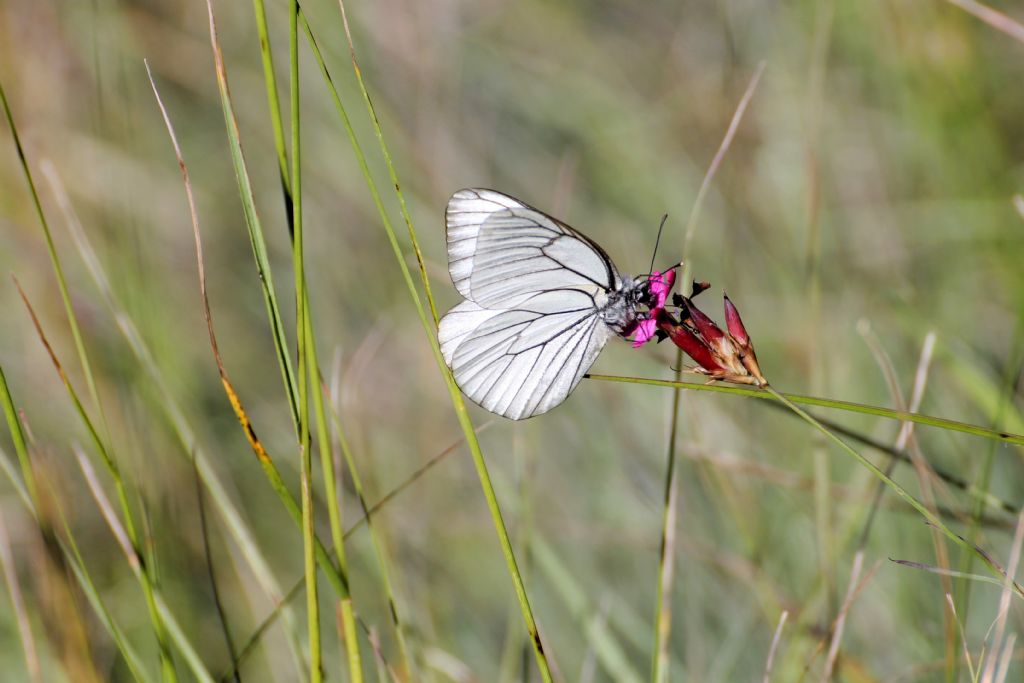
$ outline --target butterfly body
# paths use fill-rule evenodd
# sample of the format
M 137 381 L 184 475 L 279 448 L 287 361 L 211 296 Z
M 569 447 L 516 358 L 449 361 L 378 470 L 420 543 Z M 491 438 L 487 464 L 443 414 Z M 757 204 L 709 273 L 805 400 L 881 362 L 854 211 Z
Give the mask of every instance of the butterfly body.
M 647 282 L 621 276 L 603 248 L 571 227 L 511 197 L 491 190 L 467 189 L 454 193 L 446 212 L 449 271 L 456 288 L 467 299 L 450 310 L 439 322 L 438 338 L 443 356 L 463 392 L 482 407 L 511 419 L 522 419 L 546 412 L 563 401 L 576 386 L 612 336 L 629 336 L 638 322 L 637 306 L 648 299 Z
M 645 303 L 647 296 L 647 287 L 645 282 L 627 277 L 623 277 L 619 288 L 610 292 L 602 292 L 600 298 L 595 298 L 601 319 L 619 336 L 626 337 L 632 333 L 639 318 L 637 311 L 638 305 Z

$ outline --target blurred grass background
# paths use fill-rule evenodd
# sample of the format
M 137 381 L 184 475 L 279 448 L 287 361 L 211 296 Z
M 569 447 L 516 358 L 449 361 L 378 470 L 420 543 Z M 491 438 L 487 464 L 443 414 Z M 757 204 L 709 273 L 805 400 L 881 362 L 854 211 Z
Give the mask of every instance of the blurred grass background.
M 382 1 L 348 5 L 353 35 L 442 308 L 458 301 L 446 271 L 442 211 L 451 192 L 465 186 L 495 187 L 560 217 L 600 241 L 624 273 L 646 271 L 660 214 L 670 213 L 658 263 L 681 257 L 684 226 L 702 177 L 760 60 L 768 67 L 702 209 L 690 262 L 695 277 L 713 282 L 703 307 L 714 314 L 723 286 L 742 311 L 767 376 L 781 389 L 893 407 L 883 374 L 856 324 L 865 320 L 889 355 L 907 396 L 927 331 L 939 340 L 921 412 L 1024 433 L 1020 362 L 1024 305 L 1024 223 L 1010 199 L 1024 190 L 1024 46 L 946 2 L 496 2 Z M 167 600 L 215 677 L 229 668 L 206 572 L 192 467 L 162 408 L 167 402 L 135 357 L 81 257 L 42 165 L 52 163 L 124 310 L 133 321 L 283 588 L 302 577 L 302 541 L 267 485 L 221 390 L 203 322 L 189 219 L 175 159 L 144 73 L 147 58 L 177 130 L 197 195 L 213 312 L 226 365 L 259 433 L 298 496 L 298 457 L 226 143 L 202 2 L 41 1 L 0 4 L 0 72 L 53 229 L 132 502 L 146 514 Z M 789 610 L 773 680 L 818 680 L 874 484 L 869 475 L 798 422 L 760 402 L 701 393 L 683 397 L 671 681 L 759 681 L 781 609 Z M 606 658 L 613 648 L 642 681 L 650 666 L 670 391 L 586 380 L 562 408 L 521 425 L 497 419 L 481 438 L 558 680 L 627 680 Z M 324 371 L 338 377 L 341 414 L 372 503 L 461 436 L 361 174 L 306 45 L 301 43 L 307 273 Z M 531 680 L 529 647 L 471 462 L 460 448 L 385 507 L 378 519 L 418 670 L 425 680 Z M 37 467 L 59 496 L 106 606 L 155 673 L 157 651 L 140 593 L 80 474 L 70 447 L 88 440 L 11 284 L 0 285 L 0 363 L 34 437 Z M 922 520 L 887 494 L 865 549 L 865 563 L 883 562 L 849 611 L 836 681 L 958 680 L 946 660 L 943 584 L 937 576 L 888 563 L 891 557 L 936 564 L 932 537 Z M 101 680 L 129 680 L 131 674 L 67 576 L 48 556 L 37 526 L 4 483 L 0 505 L 46 680 L 80 680 L 76 671 L 93 669 Z M 221 1 L 215 7 L 242 138 L 289 328 L 294 326 L 290 252 L 251 5 Z M 0 131 L 0 270 L 18 275 L 79 391 L 85 390 L 43 240 L 6 125 Z M 1023 503 L 1021 449 L 923 427 L 915 432 L 928 461 L 975 483 L 993 453 L 992 481 L 977 484 L 1017 509 Z M 273 606 L 215 513 L 210 513 L 212 555 L 232 634 L 242 643 Z M 390 185 L 356 87 L 336 3 L 303 3 L 381 187 Z M 364 529 L 351 540 L 352 592 L 358 613 L 378 630 L 389 663 L 396 647 L 372 547 Z M 298 616 L 271 629 L 240 673 L 246 681 L 301 679 L 290 658 L 287 633 L 305 637 Z M 673 350 L 612 343 L 594 371 L 670 378 Z M 0 599 L 0 668 L 17 681 L 28 676 L 8 591 Z M 996 613 L 999 588 L 977 584 L 962 622 L 975 656 Z M 980 546 L 1005 565 L 1014 519 L 990 508 Z M 287 82 L 287 5 L 273 1 L 268 18 L 281 83 Z M 322 595 L 329 678 L 342 677 L 331 596 Z M 844 424 L 891 445 L 898 423 L 839 415 Z M 973 500 L 953 489 L 938 502 L 966 516 Z M 66 601 L 77 601 L 84 621 L 77 637 L 66 621 Z M 900 466 L 895 478 L 917 494 L 913 468 Z M 359 518 L 358 503 L 345 495 L 346 520 Z M 1020 7 L 1005 1 L 994 6 L 1024 20 Z M 384 193 L 395 224 L 402 224 L 393 195 Z M 478 425 L 492 418 L 472 407 Z

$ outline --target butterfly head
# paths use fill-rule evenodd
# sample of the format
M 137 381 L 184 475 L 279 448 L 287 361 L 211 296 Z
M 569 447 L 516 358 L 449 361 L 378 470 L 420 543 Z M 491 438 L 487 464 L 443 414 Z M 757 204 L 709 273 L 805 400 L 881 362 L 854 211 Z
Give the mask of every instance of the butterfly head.
M 609 295 L 607 304 L 601 309 L 601 315 L 605 323 L 622 337 L 628 337 L 647 321 L 651 326 L 659 310 L 664 307 L 666 299 L 674 281 L 674 271 L 670 270 L 663 273 L 654 273 L 648 276 L 641 276 L 636 278 L 624 277 L 619 288 Z

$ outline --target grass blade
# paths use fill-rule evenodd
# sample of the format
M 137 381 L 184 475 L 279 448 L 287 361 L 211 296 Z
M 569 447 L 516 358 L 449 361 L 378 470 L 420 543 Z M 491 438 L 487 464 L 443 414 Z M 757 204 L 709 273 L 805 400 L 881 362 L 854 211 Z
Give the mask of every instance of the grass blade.
M 271 456 L 260 440 L 228 376 L 219 351 L 207 294 L 204 261 L 198 221 L 187 168 L 181 155 L 169 118 L 161 105 L 182 174 L 190 209 L 195 245 L 202 305 L 211 347 L 225 393 L 249 443 L 273 489 L 296 524 L 302 527 L 303 520 L 301 508 L 285 484 Z M 335 567 L 322 543 L 314 536 L 313 546 L 316 560 L 339 597 L 345 600 L 349 594 L 347 574 Z
M 265 8 L 262 0 L 253 0 L 264 70 L 264 78 L 280 173 L 285 213 L 294 251 L 297 232 L 301 238 L 301 206 L 296 210 L 296 203 L 302 200 L 297 196 L 301 189 L 298 176 L 298 161 L 300 153 L 298 139 L 297 71 L 292 70 L 293 93 L 296 98 L 292 105 L 294 165 L 290 176 L 275 72 L 266 23 Z M 348 566 L 343 540 L 343 523 L 335 486 L 334 463 L 327 434 L 327 424 L 322 395 L 317 391 L 312 391 L 316 423 L 331 532 L 338 564 L 342 572 L 347 574 Z M 321 383 L 315 336 L 308 293 L 303 275 L 297 286 L 297 308 L 300 312 L 297 336 L 308 367 L 309 383 L 315 387 Z M 291 20 L 300 18 L 305 22 L 297 3 L 290 6 L 290 64 L 297 65 L 297 24 Z M 349 671 L 354 680 L 360 680 L 362 676 L 358 639 L 345 643 L 349 654 Z M 351 600 L 344 598 L 340 607 L 344 629 L 355 634 L 355 617 Z M 303 390 L 303 399 L 308 400 L 309 394 Z M 307 375 L 300 370 L 303 384 Z
M 460 439 L 431 458 L 402 482 L 382 497 L 373 505 L 364 511 L 364 516 L 355 522 L 344 534 L 345 541 L 363 525 L 369 526 L 371 520 L 382 508 L 457 449 L 463 443 L 464 439 Z M 298 594 L 303 585 L 303 579 L 298 579 L 284 597 L 253 632 L 239 652 L 238 659 L 233 663 L 236 670 L 258 643 L 264 634 L 275 622 L 287 603 L 294 599 Z M 494 422 L 486 422 L 477 429 L 478 435 Z
M 921 514 L 927 522 L 960 547 L 977 555 L 996 576 L 1004 576 L 1004 572 L 985 554 L 949 529 L 940 518 L 865 457 L 819 423 L 787 397 L 768 386 L 765 390 L 787 406 L 844 451 L 852 456 L 875 476 L 884 483 L 897 495 Z M 1024 596 L 1024 589 L 1011 581 L 1014 590 Z
M 242 515 L 232 500 L 205 450 L 199 442 L 179 400 L 172 391 L 162 370 L 156 362 L 153 354 L 132 318 L 116 296 L 98 257 L 72 207 L 55 169 L 44 161 L 42 169 L 47 177 L 66 216 L 67 226 L 87 268 L 119 330 L 146 376 L 150 386 L 155 389 L 157 408 L 162 412 L 181 447 L 179 451 L 193 462 L 215 506 L 229 533 L 241 551 L 262 589 L 273 603 L 280 600 L 281 590 L 267 561 Z M 294 620 L 291 610 L 285 609 L 284 614 L 289 645 L 296 656 L 297 671 L 305 669 L 298 657 L 299 650 L 292 625 Z
M 656 592 L 654 626 L 654 640 L 651 652 L 651 683 L 663 683 L 669 679 L 669 658 L 668 646 L 672 625 L 671 597 L 674 568 L 674 545 L 678 498 L 676 464 L 677 460 L 676 441 L 678 433 L 682 395 L 678 389 L 673 392 L 671 404 L 667 449 L 665 482 L 664 486 L 658 578 Z M 726 132 L 703 178 L 691 210 L 684 233 L 683 246 L 683 270 L 681 282 L 686 283 L 691 282 L 690 249 L 698 223 L 697 219 L 712 181 L 730 146 L 748 105 L 754 94 L 766 64 L 763 60 L 758 66 L 737 106 Z M 677 348 L 675 364 L 675 380 L 680 381 L 683 362 L 682 351 Z
M 126 527 L 122 525 L 88 460 L 79 447 L 75 446 L 73 450 L 84 477 L 95 500 L 112 533 L 125 556 L 132 571 L 141 582 L 145 573 L 145 561 Z M 212 678 L 163 599 L 153 590 L 153 599 L 155 608 L 167 625 L 167 631 L 182 653 L 192 672 L 201 683 L 214 683 Z
M 234 643 L 218 585 L 209 538 L 210 533 L 207 520 L 202 483 L 198 468 L 194 466 L 195 490 L 204 558 L 214 604 L 230 661 L 236 661 L 237 653 Z M 233 677 L 236 683 L 241 683 L 241 678 L 239 672 L 235 671 Z
M 533 613 L 483 454 L 460 392 L 441 356 L 436 337 L 436 312 L 422 255 L 417 251 L 417 259 L 432 318 L 428 319 L 426 311 L 382 202 L 360 146 L 343 105 L 322 61 L 321 67 L 360 166 L 377 206 L 385 230 L 439 369 L 445 380 L 457 419 L 465 435 L 514 588 L 542 678 L 545 683 L 552 682 L 551 672 Z M 357 63 L 343 2 L 339 0 L 354 70 L 367 107 L 378 130 L 379 124 Z M 315 40 L 307 22 L 302 23 L 315 50 Z M 409 220 L 411 239 L 415 240 L 415 230 Z M 395 181 L 395 192 L 401 194 L 400 185 Z M 378 133 L 378 141 L 383 143 L 383 135 Z M 398 177 L 391 168 L 392 178 Z
M 125 530 L 131 546 L 137 552 L 139 541 L 124 483 L 119 467 L 84 408 L 75 389 L 48 340 L 36 314 L 19 282 L 14 278 L 15 284 L 27 310 L 41 343 L 46 350 L 76 410 L 87 429 L 97 451 L 114 481 L 119 503 L 125 522 Z M 177 681 L 177 676 L 166 635 L 162 617 L 155 603 L 155 582 L 151 574 L 151 567 L 141 565 L 141 571 L 135 573 L 142 589 L 152 625 L 159 646 L 162 676 L 167 681 Z
M 73 308 L 62 265 L 39 197 L 34 179 L 1 81 L 0 83 L 0 100 L 8 123 L 21 165 L 22 173 L 26 180 L 32 199 L 33 204 L 43 232 L 47 250 L 57 282 L 69 327 L 92 401 L 100 417 L 100 422 L 108 439 L 105 417 L 96 387 L 91 365 Z
M 3 574 L 10 596 L 12 606 L 25 660 L 26 669 L 31 683 L 42 683 L 42 676 L 38 653 L 19 584 L 9 539 L 2 513 L 0 513 L 0 570 Z
M 310 384 L 313 384 L 313 393 L 317 393 L 315 381 L 311 382 L 307 374 L 307 365 L 311 371 L 317 364 L 311 354 L 312 325 L 306 323 L 309 312 L 306 297 L 304 238 L 302 215 L 301 172 L 300 93 L 297 23 L 298 5 L 296 0 L 289 2 L 289 45 L 292 164 L 291 172 L 293 247 L 293 262 L 296 298 L 296 334 L 298 353 L 299 443 L 303 554 L 306 589 L 307 626 L 309 643 L 311 679 L 314 683 L 320 683 L 323 677 L 319 609 L 315 552 L 315 539 L 312 482 L 312 452 L 309 403 Z M 344 641 L 350 652 L 350 661 L 355 667 L 352 672 L 357 681 L 361 679 L 361 668 L 357 658 L 352 662 L 351 653 L 358 653 L 356 637 Z M 349 617 L 351 617 L 351 601 L 343 601 L 349 605 Z
M 240 133 L 230 94 L 225 66 L 217 32 L 212 0 L 207 0 L 210 39 L 213 53 L 218 86 L 232 160 L 236 175 L 250 239 L 280 367 L 294 422 L 297 432 L 299 427 L 298 384 L 292 365 L 278 303 L 261 223 L 256 209 L 253 191 L 240 140 Z
M 1024 435 L 1010 433 L 952 420 L 916 413 L 912 413 L 871 405 L 805 395 L 763 390 L 755 388 L 718 384 L 709 384 L 648 378 L 641 378 L 595 374 L 587 374 L 586 378 L 602 381 L 641 384 L 654 386 L 720 393 L 822 407 L 856 413 L 872 415 L 898 421 L 907 421 L 956 432 L 964 433 L 1020 446 L 1024 446 Z

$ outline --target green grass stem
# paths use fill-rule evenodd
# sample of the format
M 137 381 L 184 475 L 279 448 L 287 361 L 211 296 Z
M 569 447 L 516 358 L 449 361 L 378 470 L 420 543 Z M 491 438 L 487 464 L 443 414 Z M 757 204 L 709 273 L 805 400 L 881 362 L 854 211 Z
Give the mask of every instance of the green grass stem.
M 1003 570 L 975 546 L 948 528 L 937 515 L 930 510 L 869 460 L 836 435 L 831 432 L 784 395 L 767 386 L 765 390 L 824 435 L 828 440 L 853 457 L 864 467 L 885 484 L 898 496 L 920 513 L 931 526 L 939 531 L 960 548 L 977 556 L 996 576 L 1003 577 Z M 1024 590 L 1014 582 L 1012 586 L 1014 591 L 1024 596 Z
M 299 442 L 302 531 L 311 679 L 312 683 L 320 683 L 323 678 L 319 608 L 317 585 L 312 470 L 312 452 L 309 399 L 311 384 L 313 394 L 319 394 L 315 380 L 311 382 L 305 371 L 315 366 L 315 360 L 311 358 L 311 324 L 307 323 L 308 310 L 306 289 L 301 180 L 300 87 L 298 45 L 298 0 L 289 2 L 289 64 L 290 68 L 291 178 L 293 245 L 293 262 L 296 298 L 296 333 L 298 355 L 299 421 Z M 351 648 L 352 640 L 346 640 L 346 645 Z M 355 674 L 361 676 L 361 669 Z
M 382 202 L 362 151 L 341 100 L 322 61 L 321 68 L 359 163 L 381 216 L 383 226 L 433 353 L 435 360 L 445 380 L 457 419 L 465 435 L 493 522 L 523 616 L 542 678 L 545 683 L 551 683 L 552 677 L 536 623 L 500 508 L 480 446 L 460 392 L 442 358 L 436 337 L 436 324 L 427 317 L 426 311 Z M 353 64 L 361 89 L 365 90 L 348 31 Z M 308 23 L 303 23 L 312 46 L 316 42 Z M 426 280 L 426 269 L 421 256 L 417 254 L 422 276 Z M 367 93 L 363 98 L 371 111 L 372 104 Z M 343 19 L 347 25 L 344 13 L 344 4 L 340 2 Z M 395 191 L 401 193 L 400 186 L 396 184 Z M 429 297 L 429 284 L 425 290 Z M 431 299 L 431 309 L 436 309 Z
M 1020 435 L 947 419 L 917 413 L 913 413 L 865 404 L 798 394 L 769 391 L 752 387 L 667 380 L 594 374 L 588 374 L 587 377 L 593 380 L 647 385 L 709 392 L 751 397 L 769 400 L 780 400 L 784 399 L 796 404 L 815 406 L 880 417 L 892 420 L 913 422 L 950 431 L 964 433 L 1024 447 L 1024 435 Z

